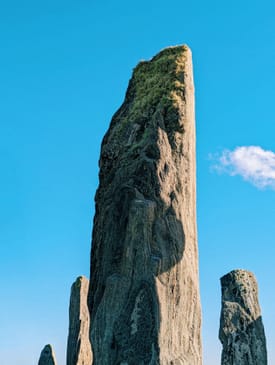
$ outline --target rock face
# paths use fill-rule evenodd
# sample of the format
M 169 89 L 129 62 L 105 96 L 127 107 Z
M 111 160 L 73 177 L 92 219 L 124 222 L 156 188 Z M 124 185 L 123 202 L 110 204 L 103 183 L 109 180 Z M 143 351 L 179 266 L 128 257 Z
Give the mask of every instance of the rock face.
M 222 294 L 222 307 L 221 312 L 219 337 L 223 345 L 221 365 L 267 365 L 267 357 L 265 336 L 258 299 L 258 291 L 256 279 L 252 273 L 244 270 L 235 270 L 221 278 Z
M 90 324 L 89 313 L 87 303 L 89 280 L 82 276 L 76 279 L 71 288 L 70 304 L 69 315 L 69 332 L 67 346 L 67 365 L 92 365 L 92 354 L 90 342 L 89 337 L 89 328 Z
M 93 350 L 93 365 L 157 365 L 201 365 L 201 314 L 198 281 L 196 215 L 194 99 L 191 51 L 185 46 L 166 48 L 148 62 L 140 62 L 134 71 L 123 104 L 113 117 L 109 129 L 102 142 L 100 162 L 100 184 L 96 194 L 96 211 L 92 238 L 91 271 L 89 294 L 89 307 L 91 319 L 90 337 Z
M 58 364 L 56 362 L 54 353 L 51 345 L 49 344 L 45 346 L 41 353 L 39 360 L 38 365 L 54 365 Z

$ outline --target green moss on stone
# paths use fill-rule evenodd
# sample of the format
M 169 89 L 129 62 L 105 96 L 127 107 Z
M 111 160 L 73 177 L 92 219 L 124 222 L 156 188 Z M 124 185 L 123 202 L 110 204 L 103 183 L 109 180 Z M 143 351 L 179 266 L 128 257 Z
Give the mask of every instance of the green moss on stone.
M 179 117 L 178 112 L 180 107 L 179 102 L 184 101 L 185 87 L 184 83 L 187 57 L 188 48 L 185 46 L 174 47 L 166 48 L 150 60 L 140 62 L 133 71 L 133 74 L 129 84 L 124 103 L 115 115 L 112 121 L 113 127 L 110 131 L 108 137 L 108 148 L 104 152 L 106 156 L 114 161 L 119 154 L 121 150 L 127 149 L 129 154 L 124 158 L 128 158 L 131 153 L 135 155 L 148 143 L 150 126 L 157 114 L 163 117 L 164 123 L 169 139 L 173 144 L 173 134 L 177 130 Z M 135 123 L 141 127 L 132 142 L 128 142 Z
M 184 91 L 184 80 L 183 69 L 185 61 L 184 55 L 187 50 L 187 46 L 181 46 L 177 47 L 172 47 L 164 50 L 151 60 L 146 62 L 142 62 L 138 64 L 133 73 L 131 88 L 133 88 L 134 96 L 134 101 L 129 111 L 128 120 L 130 122 L 137 122 L 140 118 L 150 116 L 157 108 L 170 109 L 175 108 L 175 94 L 182 94 Z

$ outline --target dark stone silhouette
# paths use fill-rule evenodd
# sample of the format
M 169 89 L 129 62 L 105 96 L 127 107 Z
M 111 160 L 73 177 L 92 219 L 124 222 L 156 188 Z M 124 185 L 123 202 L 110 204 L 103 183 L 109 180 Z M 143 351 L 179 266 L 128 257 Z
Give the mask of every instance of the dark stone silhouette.
M 49 344 L 45 346 L 42 351 L 39 360 L 38 365 L 57 365 L 55 358 L 55 356 L 51 345 Z

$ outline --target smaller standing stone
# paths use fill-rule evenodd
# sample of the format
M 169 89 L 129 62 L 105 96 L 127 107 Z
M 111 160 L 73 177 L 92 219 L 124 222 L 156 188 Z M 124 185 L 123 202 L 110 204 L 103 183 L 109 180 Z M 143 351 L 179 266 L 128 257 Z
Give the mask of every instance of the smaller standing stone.
M 221 278 L 222 296 L 222 307 L 221 312 L 219 337 L 223 347 L 222 354 L 221 365 L 267 365 L 267 360 L 266 341 L 258 298 L 258 289 L 255 276 L 250 272 L 243 270 L 234 270 Z
M 67 365 L 92 365 L 92 353 L 91 346 L 89 338 L 89 328 L 90 324 L 89 313 L 87 305 L 87 299 L 89 283 L 88 279 L 80 275 L 73 284 L 71 288 L 70 304 L 69 313 L 69 332 L 67 346 Z
M 49 344 L 45 346 L 42 351 L 39 360 L 38 365 L 57 365 L 54 352 L 51 345 Z

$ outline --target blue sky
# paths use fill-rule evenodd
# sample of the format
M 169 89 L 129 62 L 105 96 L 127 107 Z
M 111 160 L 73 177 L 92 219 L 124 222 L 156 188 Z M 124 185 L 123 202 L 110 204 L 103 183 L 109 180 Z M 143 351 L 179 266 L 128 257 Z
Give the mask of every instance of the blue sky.
M 149 59 L 161 49 L 167 46 L 187 43 L 191 47 L 193 55 L 196 95 L 197 154 L 197 204 L 200 262 L 200 280 L 203 314 L 204 365 L 219 365 L 221 347 L 218 340 L 220 301 L 219 277 L 235 268 L 243 268 L 253 271 L 258 279 L 263 317 L 267 337 L 270 364 L 275 364 L 275 353 L 272 347 L 275 340 L 274 305 L 275 203 L 274 179 L 275 125 L 274 98 L 275 72 L 275 6 L 273 1 L 185 1 L 181 0 L 128 2 L 120 0 L 99 2 L 85 0 L 11 1 L 0 4 L 0 126 L 1 201 L 0 220 L 0 284 L 1 290 L 0 315 L 0 349 L 2 365 L 35 365 L 45 343 L 53 343 L 59 365 L 65 365 L 65 350 L 67 334 L 70 285 L 80 273 L 88 276 L 91 228 L 94 211 L 93 200 L 98 181 L 98 162 L 101 139 L 108 127 L 111 117 L 122 102 L 132 70 L 140 59 Z

